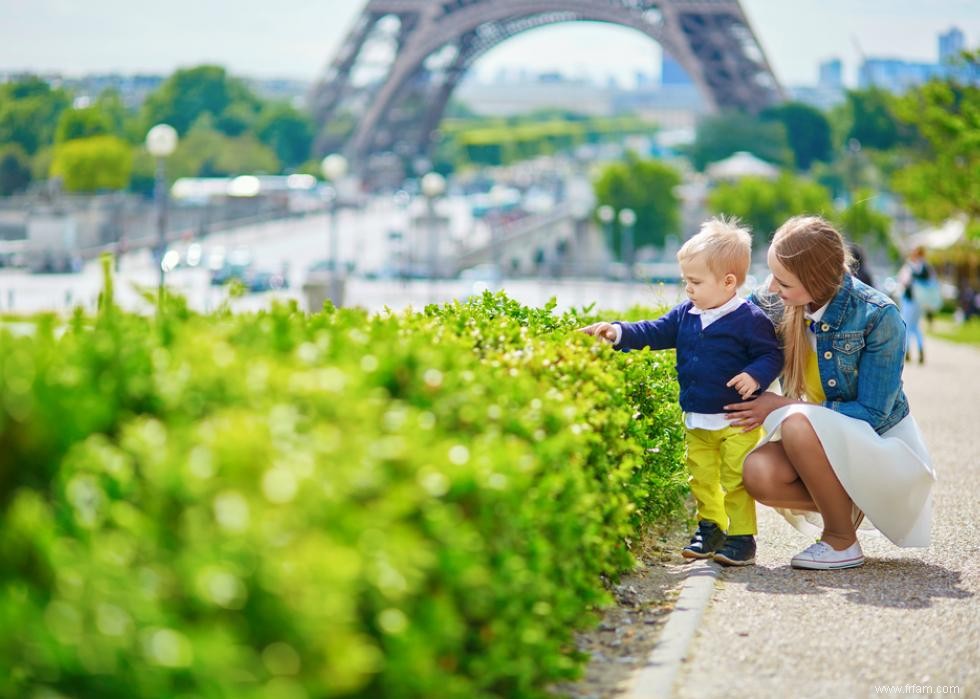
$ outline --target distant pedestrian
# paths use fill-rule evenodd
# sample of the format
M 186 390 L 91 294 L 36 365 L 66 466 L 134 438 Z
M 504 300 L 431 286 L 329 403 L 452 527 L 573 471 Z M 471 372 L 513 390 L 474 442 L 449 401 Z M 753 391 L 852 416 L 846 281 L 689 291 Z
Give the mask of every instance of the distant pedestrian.
M 972 317 L 976 315 L 980 315 L 980 305 L 978 302 L 980 295 L 972 286 L 969 281 L 963 281 L 960 286 L 958 297 L 959 312 L 962 322 L 969 322 Z
M 916 342 L 918 353 L 918 360 L 920 364 L 924 363 L 924 336 L 921 325 L 923 314 L 937 311 L 941 304 L 938 282 L 934 271 L 925 259 L 925 249 L 920 246 L 913 249 L 898 274 L 898 282 L 902 290 L 900 298 L 902 317 L 906 325 L 905 359 L 910 362 L 912 339 Z

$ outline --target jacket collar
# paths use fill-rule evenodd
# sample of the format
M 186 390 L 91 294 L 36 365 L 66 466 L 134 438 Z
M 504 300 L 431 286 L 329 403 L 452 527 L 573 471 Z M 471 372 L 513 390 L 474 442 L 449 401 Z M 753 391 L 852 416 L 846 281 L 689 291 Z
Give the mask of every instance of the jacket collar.
M 835 329 L 839 328 L 847 309 L 851 294 L 850 293 L 853 286 L 852 276 L 845 272 L 841 285 L 834 297 L 830 301 L 821 319 L 821 322 L 830 326 Z

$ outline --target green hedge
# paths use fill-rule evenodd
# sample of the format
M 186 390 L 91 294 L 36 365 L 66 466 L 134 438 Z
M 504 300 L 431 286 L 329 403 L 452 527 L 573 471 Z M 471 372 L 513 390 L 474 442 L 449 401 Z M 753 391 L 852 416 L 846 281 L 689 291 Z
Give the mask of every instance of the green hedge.
M 328 309 L 310 316 L 287 304 L 259 314 L 193 314 L 179 300 L 167 300 L 156 318 L 124 313 L 112 307 L 110 287 L 101 313 L 62 321 L 43 315 L 0 336 L 0 697 L 532 697 L 545 696 L 548 683 L 577 675 L 582 663 L 571 638 L 610 598 L 602 583 L 631 568 L 630 542 L 648 525 L 679 514 L 686 488 L 681 472 L 682 434 L 670 353 L 617 353 L 572 330 L 590 318 L 523 307 L 501 295 L 403 314 Z

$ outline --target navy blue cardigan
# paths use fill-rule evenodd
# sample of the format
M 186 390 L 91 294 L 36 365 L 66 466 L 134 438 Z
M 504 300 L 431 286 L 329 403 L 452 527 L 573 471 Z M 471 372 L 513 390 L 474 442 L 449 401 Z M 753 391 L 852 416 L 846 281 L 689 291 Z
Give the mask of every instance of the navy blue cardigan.
M 627 350 L 676 348 L 677 370 L 680 387 L 680 405 L 685 412 L 715 414 L 724 412 L 722 406 L 743 401 L 738 392 L 725 384 L 739 373 L 746 372 L 759 383 L 763 392 L 782 371 L 783 357 L 772 322 L 756 305 L 746 303 L 715 321 L 702 331 L 700 315 L 688 313 L 693 305 L 688 299 L 657 320 L 632 323 L 616 321 L 622 328 L 622 338 L 616 349 Z

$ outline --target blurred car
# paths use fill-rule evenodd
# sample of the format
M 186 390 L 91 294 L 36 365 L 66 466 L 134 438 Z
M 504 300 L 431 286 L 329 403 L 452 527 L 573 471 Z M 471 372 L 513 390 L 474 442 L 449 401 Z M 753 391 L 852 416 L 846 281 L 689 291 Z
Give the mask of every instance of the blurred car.
M 217 286 L 225 284 L 234 279 L 244 282 L 252 264 L 251 252 L 243 248 L 233 250 L 226 258 L 212 257 L 209 266 L 212 270 L 211 277 L 211 284 Z
M 199 266 L 202 260 L 203 252 L 202 247 L 200 243 L 191 243 L 187 249 L 184 258 L 184 264 L 189 267 L 195 267 Z
M 283 274 L 267 271 L 249 270 L 244 277 L 243 281 L 250 292 L 261 292 L 284 289 L 289 287 L 288 281 Z

